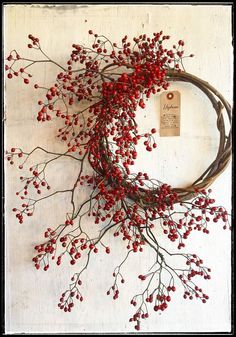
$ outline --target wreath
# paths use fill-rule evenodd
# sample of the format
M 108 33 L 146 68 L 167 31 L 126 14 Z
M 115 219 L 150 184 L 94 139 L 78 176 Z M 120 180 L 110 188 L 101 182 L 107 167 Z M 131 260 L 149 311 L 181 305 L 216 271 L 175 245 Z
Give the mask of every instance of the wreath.
M 102 35 L 94 34 L 90 29 L 89 33 L 94 39 L 91 48 L 75 43 L 66 67 L 49 58 L 42 49 L 38 38 L 29 35 L 30 42 L 27 47 L 40 51 L 44 59 L 35 60 L 21 57 L 16 50 L 10 51 L 5 68 L 8 78 L 19 77 L 28 85 L 32 76 L 27 70 L 38 63 L 49 63 L 60 68 L 54 85 L 47 87 L 34 84 L 34 89 L 41 89 L 45 91 L 44 99 L 38 101 L 39 109 L 37 117 L 39 122 L 54 122 L 59 119 L 63 122 L 58 131 L 58 139 L 65 143 L 66 150 L 59 153 L 50 151 L 38 146 L 30 152 L 25 152 L 20 148 L 13 148 L 7 152 L 7 160 L 13 165 L 15 158 L 22 158 L 19 168 L 24 169 L 31 155 L 37 150 L 51 157 L 30 167 L 27 175 L 19 177 L 24 187 L 17 194 L 22 202 L 21 206 L 12 209 L 21 224 L 25 216 L 32 216 L 36 206 L 40 201 L 60 193 L 68 193 L 71 197 L 68 211 L 63 222 L 45 231 L 45 241 L 35 246 L 36 254 L 33 259 L 36 269 L 43 268 L 46 272 L 52 259 L 59 265 L 65 260 L 69 260 L 71 265 L 77 264 L 80 270 L 73 275 L 68 289 L 61 295 L 58 306 L 67 313 L 71 311 L 76 299 L 83 301 L 81 290 L 83 272 L 88 267 L 91 256 L 104 249 L 109 255 L 111 248 L 104 243 L 105 234 L 110 233 L 126 242 L 127 253 L 120 264 L 114 269 L 113 282 L 107 293 L 115 299 L 119 297 L 120 286 L 125 280 L 122 273 L 122 265 L 133 254 L 148 248 L 153 251 L 154 263 L 146 274 L 141 274 L 137 277 L 145 283 L 143 292 L 134 296 L 130 302 L 135 308 L 134 314 L 130 319 L 135 325 L 135 329 L 139 331 L 141 319 L 147 319 L 151 307 L 156 311 L 164 311 L 168 306 L 174 291 L 182 285 L 184 298 L 196 298 L 205 303 L 209 296 L 195 283 L 197 278 L 210 279 L 210 270 L 197 254 L 177 252 L 172 254 L 160 244 L 155 231 L 160 228 L 169 240 L 176 243 L 179 250 L 185 247 L 185 241 L 194 230 L 209 234 L 209 223 L 221 221 L 224 229 L 230 228 L 228 212 L 221 206 L 216 206 L 209 187 L 228 165 L 231 155 L 231 106 L 219 92 L 208 83 L 197 77 L 186 72 L 183 65 L 184 55 L 184 41 L 180 40 L 170 50 L 165 47 L 165 43 L 170 37 L 162 32 L 154 33 L 151 38 L 143 34 L 129 42 L 126 35 L 119 46 Z M 201 176 L 189 186 L 181 188 L 173 188 L 169 185 L 149 177 L 147 173 L 133 173 L 131 169 L 137 157 L 136 145 L 143 140 L 146 151 L 151 151 L 157 147 L 154 137 L 155 128 L 144 134 L 139 133 L 136 121 L 136 111 L 138 107 L 145 108 L 145 102 L 151 96 L 168 89 L 171 81 L 188 82 L 202 91 L 210 101 L 217 116 L 217 126 L 220 136 L 218 151 L 214 160 Z M 46 175 L 47 166 L 61 157 L 79 163 L 71 189 L 51 191 Z M 86 230 L 86 220 L 91 216 L 99 231 L 95 237 L 91 237 Z M 90 194 L 82 204 L 76 194 L 81 185 L 90 186 Z M 174 267 L 166 257 L 179 257 L 182 267 Z M 85 162 L 89 162 L 93 172 L 89 174 L 85 172 Z M 226 133 L 225 118 L 230 125 L 230 131 Z M 80 263 L 82 256 L 85 256 L 85 264 Z

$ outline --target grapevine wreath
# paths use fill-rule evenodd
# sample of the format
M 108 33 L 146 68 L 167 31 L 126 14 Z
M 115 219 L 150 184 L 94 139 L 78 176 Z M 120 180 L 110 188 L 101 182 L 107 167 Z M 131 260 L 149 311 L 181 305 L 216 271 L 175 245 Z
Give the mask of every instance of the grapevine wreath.
M 184 54 L 184 41 L 180 41 L 169 50 L 163 46 L 170 37 L 159 32 L 148 38 L 144 33 L 129 43 L 126 35 L 119 46 L 102 35 L 94 34 L 90 29 L 89 33 L 94 40 L 91 47 L 73 44 L 73 50 L 65 67 L 48 57 L 42 49 L 38 38 L 29 35 L 30 42 L 27 47 L 38 50 L 42 54 L 42 59 L 35 60 L 22 57 L 14 50 L 9 54 L 5 68 L 8 78 L 19 77 L 28 85 L 32 76 L 27 69 L 39 63 L 50 63 L 60 69 L 54 84 L 48 87 L 33 84 L 35 89 L 45 90 L 45 98 L 38 101 L 39 109 L 37 120 L 43 122 L 61 120 L 62 124 L 58 131 L 58 138 L 66 144 L 66 150 L 60 153 L 52 152 L 38 146 L 30 152 L 25 152 L 20 148 L 13 148 L 7 152 L 7 158 L 12 165 L 17 157 L 21 162 L 19 168 L 24 169 L 30 156 L 36 151 L 50 157 L 30 167 L 28 173 L 20 178 L 23 185 L 22 190 L 16 193 L 22 202 L 21 206 L 13 209 L 19 222 L 22 223 L 24 216 L 32 216 L 36 206 L 40 201 L 60 193 L 70 193 L 70 204 L 64 221 L 53 228 L 48 228 L 44 233 L 45 241 L 35 247 L 36 255 L 33 259 L 36 269 L 43 268 L 46 272 L 52 259 L 59 265 L 68 258 L 71 265 L 78 264 L 79 271 L 73 275 L 68 289 L 61 295 L 58 306 L 66 312 L 70 312 L 77 300 L 83 301 L 81 290 L 83 274 L 89 263 L 91 257 L 101 249 L 110 254 L 110 247 L 104 244 L 105 234 L 110 233 L 126 242 L 127 252 L 120 264 L 114 270 L 113 276 L 114 280 L 107 294 L 118 299 L 120 283 L 124 283 L 122 268 L 125 261 L 133 254 L 148 248 L 153 251 L 154 263 L 147 273 L 137 277 L 145 284 L 143 292 L 134 296 L 130 302 L 135 308 L 134 314 L 129 320 L 135 324 L 135 330 L 140 330 L 140 320 L 148 318 L 150 307 L 157 311 L 162 311 L 166 309 L 176 288 L 182 285 L 184 298 L 197 298 L 204 303 L 209 298 L 194 281 L 198 278 L 210 279 L 210 269 L 204 265 L 202 259 L 196 254 L 176 252 L 171 253 L 159 243 L 155 230 L 160 228 L 170 241 L 176 242 L 179 250 L 185 246 L 184 242 L 194 230 L 209 234 L 209 223 L 221 221 L 224 229 L 230 228 L 228 212 L 222 207 L 216 206 L 209 187 L 228 165 L 231 155 L 231 107 L 221 94 L 208 83 L 184 70 L 183 64 Z M 137 107 L 145 108 L 145 102 L 151 96 L 168 89 L 171 81 L 188 82 L 202 91 L 211 102 L 217 118 L 216 126 L 220 135 L 219 147 L 215 159 L 200 177 L 189 186 L 181 188 L 173 188 L 167 184 L 151 178 L 145 172 L 132 173 L 131 168 L 137 156 L 136 145 L 142 140 L 147 151 L 152 151 L 157 145 L 153 136 L 156 132 L 155 128 L 144 134 L 139 134 L 138 126 L 135 120 Z M 46 177 L 46 168 L 61 157 L 77 162 L 79 166 L 70 189 L 52 191 Z M 86 230 L 86 220 L 89 216 L 93 218 L 98 230 L 97 236 L 91 238 Z M 90 194 L 82 204 L 75 194 L 81 185 L 90 186 Z M 169 262 L 170 256 L 179 257 L 182 267 L 175 267 Z M 85 174 L 85 162 L 90 163 L 93 174 Z M 225 118 L 230 126 L 230 132 L 226 132 Z M 78 101 L 81 107 L 77 110 Z

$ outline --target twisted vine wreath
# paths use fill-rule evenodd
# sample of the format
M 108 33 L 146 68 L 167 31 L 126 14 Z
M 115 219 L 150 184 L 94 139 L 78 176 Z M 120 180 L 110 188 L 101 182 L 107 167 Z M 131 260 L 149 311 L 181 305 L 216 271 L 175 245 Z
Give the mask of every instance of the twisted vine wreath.
M 128 252 L 120 264 L 113 270 L 114 281 L 107 293 L 112 295 L 114 300 L 118 298 L 120 282 L 125 283 L 121 267 L 132 253 L 141 252 L 147 247 L 154 251 L 154 263 L 147 273 L 138 277 L 145 283 L 143 292 L 134 296 L 130 302 L 135 308 L 135 313 L 129 320 L 135 323 L 135 329 L 139 331 L 141 319 L 147 319 L 150 305 L 156 311 L 162 311 L 166 309 L 177 286 L 183 285 L 184 298 L 199 298 L 204 304 L 208 297 L 194 281 L 199 277 L 210 279 L 210 269 L 204 265 L 202 260 L 197 254 L 183 253 L 170 253 L 166 248 L 161 246 L 156 234 L 159 227 L 172 242 L 177 242 L 178 250 L 185 246 L 184 242 L 194 230 L 209 233 L 209 223 L 221 221 L 224 229 L 229 228 L 228 212 L 222 207 L 216 206 L 208 188 L 222 172 L 229 162 L 231 154 L 231 130 L 226 134 L 225 118 L 231 123 L 231 107 L 221 94 L 208 83 L 185 71 L 183 66 L 184 52 L 184 41 L 180 41 L 170 49 L 164 48 L 165 40 L 171 38 L 162 32 L 154 33 L 152 39 L 143 34 L 129 42 L 125 36 L 120 47 L 102 35 L 94 34 L 90 29 L 89 33 L 94 39 L 91 49 L 75 43 L 66 68 L 49 58 L 42 49 L 38 38 L 29 35 L 30 42 L 27 46 L 41 52 L 43 59 L 35 60 L 22 57 L 14 50 L 9 54 L 5 68 L 8 78 L 21 77 L 26 85 L 32 76 L 28 72 L 28 68 L 38 63 L 51 63 L 61 69 L 53 86 L 47 87 L 34 84 L 34 88 L 45 90 L 45 99 L 37 101 L 40 108 L 37 119 L 41 122 L 61 119 L 63 124 L 58 131 L 58 138 L 66 144 L 66 152 L 57 153 L 46 150 L 38 146 L 28 153 L 19 148 L 13 148 L 7 152 L 7 158 L 12 165 L 16 157 L 23 158 L 19 168 L 23 169 L 31 155 L 38 149 L 51 157 L 30 167 L 28 175 L 20 177 L 24 188 L 16 193 L 22 201 L 21 207 L 12 209 L 21 224 L 24 216 L 32 216 L 36 206 L 40 201 L 60 193 L 69 193 L 71 197 L 71 206 L 63 222 L 54 228 L 48 228 L 44 234 L 46 240 L 35 247 L 37 253 L 33 260 L 37 270 L 41 267 L 46 271 L 51 260 L 55 260 L 58 266 L 67 255 L 72 265 L 79 264 L 82 255 L 86 255 L 86 261 L 72 277 L 69 287 L 61 296 L 58 306 L 66 312 L 70 312 L 76 299 L 84 301 L 81 293 L 82 275 L 89 263 L 91 255 L 103 249 L 110 254 L 110 249 L 103 241 L 106 233 L 112 233 L 116 237 L 120 237 L 126 242 Z M 157 129 L 140 135 L 135 119 L 137 107 L 145 108 L 145 100 L 163 90 L 167 90 L 171 81 L 181 81 L 190 83 L 201 90 L 209 99 L 217 115 L 217 127 L 220 135 L 219 148 L 215 159 L 202 175 L 187 188 L 173 188 L 167 184 L 151 178 L 145 173 L 132 173 L 131 168 L 137 156 L 136 146 L 142 138 L 147 151 L 152 151 L 157 145 L 153 136 Z M 52 192 L 46 177 L 46 170 L 49 164 L 63 157 L 74 161 L 80 164 L 71 188 Z M 84 184 L 90 186 L 91 192 L 86 201 L 80 203 L 76 196 L 77 189 Z M 98 230 L 97 236 L 91 238 L 86 230 L 86 217 L 93 217 Z M 174 267 L 167 261 L 166 256 L 178 256 L 183 267 Z M 93 170 L 93 174 L 85 174 L 85 160 L 89 162 Z M 78 102 L 87 106 L 75 111 L 75 105 Z M 47 194 L 39 197 L 44 187 Z

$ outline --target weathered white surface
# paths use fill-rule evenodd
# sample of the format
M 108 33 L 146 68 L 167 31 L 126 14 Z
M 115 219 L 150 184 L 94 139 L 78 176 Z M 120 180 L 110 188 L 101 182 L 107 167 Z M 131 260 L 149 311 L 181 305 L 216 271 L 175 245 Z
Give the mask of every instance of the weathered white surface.
M 6 329 L 7 333 L 52 332 L 124 332 L 133 331 L 133 325 L 127 322 L 134 310 L 128 303 L 141 286 L 136 276 L 150 267 L 153 258 L 151 252 L 134 256 L 127 264 L 124 270 L 126 281 L 118 301 L 114 301 L 104 294 L 112 282 L 112 271 L 125 255 L 124 242 L 107 237 L 107 241 L 114 248 L 109 256 L 101 254 L 92 259 L 84 278 L 84 303 L 79 303 L 69 315 L 57 309 L 58 298 L 62 291 L 66 289 L 70 276 L 77 267 L 69 267 L 65 262 L 61 268 L 52 265 L 48 272 L 36 271 L 32 265 L 33 246 L 42 240 L 42 233 L 47 227 L 64 219 L 66 196 L 50 199 L 37 208 L 34 217 L 19 225 L 11 211 L 18 201 L 14 192 L 20 187 L 18 170 L 6 166 Z M 195 57 L 185 61 L 186 70 L 206 80 L 218 89 L 228 100 L 232 103 L 232 75 L 231 10 L 230 6 L 145 6 L 101 6 L 44 6 L 14 5 L 5 7 L 5 49 L 7 54 L 13 48 L 26 57 L 35 53 L 27 49 L 27 37 L 30 33 L 40 38 L 43 48 L 51 58 L 61 63 L 66 61 L 70 52 L 72 43 L 90 44 L 91 40 L 87 32 L 90 29 L 105 35 L 115 42 L 119 41 L 126 34 L 131 38 L 142 33 L 150 34 L 162 30 L 171 36 L 171 44 L 181 39 L 186 41 L 186 53 L 194 53 Z M 231 257 L 230 233 L 222 230 L 221 225 L 213 225 L 210 236 L 196 233 L 189 240 L 185 251 L 197 252 L 212 269 L 212 280 L 203 285 L 210 298 L 209 302 L 204 305 L 196 301 L 184 301 L 180 292 L 176 293 L 167 311 L 159 316 L 151 310 L 151 317 L 143 323 L 142 330 L 155 332 L 188 331 L 229 331 L 231 326 L 230 261 Z M 158 139 L 159 148 L 155 153 L 145 154 L 142 147 L 136 168 L 146 170 L 152 175 L 179 187 L 189 183 L 201 173 L 213 159 L 217 149 L 218 135 L 215 125 L 215 114 L 206 98 L 189 85 L 177 84 L 171 88 L 180 90 L 182 97 L 182 114 L 181 137 L 166 138 Z M 21 146 L 27 151 L 39 144 L 51 150 L 60 150 L 62 145 L 56 142 L 56 126 L 52 123 L 39 125 L 36 120 L 37 102 L 40 93 L 25 85 L 18 79 L 6 83 L 6 140 L 8 148 Z M 213 185 L 214 195 L 218 202 L 230 210 L 231 204 L 231 172 L 229 167 Z M 51 185 L 62 186 L 70 181 L 70 176 L 76 168 L 63 161 L 49 168 L 48 175 Z M 158 115 L 159 99 L 155 97 L 147 103 L 147 108 L 138 118 L 141 127 L 145 130 L 158 125 Z M 48 65 L 43 67 L 35 67 L 35 78 L 38 83 L 51 82 L 57 71 L 53 66 Z M 85 198 L 87 190 L 83 189 L 80 197 Z

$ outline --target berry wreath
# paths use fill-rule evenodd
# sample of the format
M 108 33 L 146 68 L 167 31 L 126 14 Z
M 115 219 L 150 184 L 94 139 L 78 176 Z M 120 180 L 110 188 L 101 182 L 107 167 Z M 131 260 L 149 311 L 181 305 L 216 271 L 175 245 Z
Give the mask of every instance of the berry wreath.
M 38 38 L 30 34 L 28 47 L 38 50 L 45 58 L 37 60 L 21 57 L 16 50 L 10 51 L 5 68 L 8 78 L 21 77 L 26 85 L 32 76 L 27 69 L 38 63 L 49 63 L 61 69 L 53 86 L 47 87 L 34 84 L 34 88 L 46 90 L 45 99 L 37 101 L 40 108 L 37 118 L 39 122 L 62 120 L 63 126 L 58 131 L 58 138 L 66 144 L 66 151 L 59 153 L 49 151 L 39 146 L 28 152 L 15 147 L 6 153 L 7 160 L 14 165 L 14 158 L 23 158 L 19 168 L 23 170 L 29 158 L 36 150 L 49 155 L 48 159 L 29 167 L 29 175 L 19 177 L 24 187 L 17 194 L 23 202 L 20 207 L 12 209 L 21 224 L 25 216 L 32 216 L 36 206 L 40 201 L 60 193 L 71 193 L 70 209 L 66 215 L 65 221 L 53 228 L 48 228 L 44 234 L 46 241 L 36 246 L 37 255 L 33 259 L 36 269 L 42 268 L 46 271 L 49 267 L 49 260 L 55 260 L 58 266 L 67 255 L 71 264 L 78 264 L 82 255 L 86 256 L 84 265 L 72 276 L 69 288 L 62 294 L 58 306 L 66 312 L 70 312 L 76 299 L 83 301 L 83 296 L 80 291 L 82 283 L 81 275 L 88 266 L 92 254 L 96 254 L 99 247 L 109 254 L 111 249 L 103 243 L 106 232 L 112 233 L 127 242 L 127 253 L 124 259 L 113 271 L 114 282 L 107 292 L 117 299 L 119 295 L 119 283 L 125 283 L 121 271 L 123 264 L 132 253 L 141 252 L 146 246 L 154 251 L 155 263 L 146 275 L 139 275 L 139 279 L 146 282 L 143 293 L 134 296 L 130 302 L 136 309 L 130 321 L 135 323 L 135 329 L 139 331 L 141 319 L 146 319 L 149 315 L 149 306 L 152 302 L 154 311 L 162 311 L 166 309 L 171 298 L 171 294 L 179 284 L 183 286 L 184 298 L 199 298 L 204 304 L 209 297 L 195 283 L 195 278 L 200 277 L 210 279 L 210 268 L 204 266 L 201 258 L 197 254 L 183 253 L 170 253 L 166 248 L 161 246 L 155 234 L 155 228 L 162 228 L 164 234 L 173 242 L 178 242 L 178 250 L 185 246 L 184 242 L 194 229 L 209 234 L 209 222 L 223 221 L 223 229 L 230 228 L 229 215 L 223 206 L 215 206 L 215 200 L 210 196 L 211 190 L 207 189 L 224 170 L 231 159 L 231 106 L 219 92 L 208 83 L 184 70 L 183 64 L 184 54 L 184 41 L 180 40 L 172 49 L 164 49 L 164 44 L 170 37 L 162 32 L 154 33 L 152 38 L 142 35 L 133 39 L 133 45 L 124 36 L 121 46 L 111 42 L 107 37 L 90 32 L 94 40 L 91 48 L 75 44 L 66 67 L 49 58 L 42 49 Z M 163 90 L 167 90 L 171 81 L 181 81 L 190 83 L 202 91 L 210 101 L 217 116 L 217 126 L 220 136 L 218 151 L 215 159 L 200 177 L 187 188 L 174 188 L 155 179 L 150 179 L 146 173 L 131 173 L 130 169 L 137 156 L 136 146 L 142 137 L 147 151 L 152 151 L 157 145 L 153 136 L 157 129 L 142 135 L 138 133 L 138 126 L 135 120 L 137 107 L 145 108 L 145 99 Z M 79 166 L 72 188 L 50 192 L 51 188 L 46 178 L 47 165 L 61 157 L 78 162 Z M 98 229 L 98 235 L 90 238 L 83 220 L 86 216 L 93 217 Z M 80 203 L 76 196 L 76 189 L 85 184 L 91 187 L 91 193 L 85 202 Z M 182 259 L 183 267 L 177 268 L 168 263 L 164 255 L 175 256 Z M 94 174 L 85 174 L 85 161 L 89 162 Z M 79 101 L 87 106 L 75 112 L 75 104 Z M 230 131 L 226 134 L 225 117 L 227 117 Z M 38 197 L 46 187 L 46 195 Z M 18 63 L 24 64 L 18 67 Z

